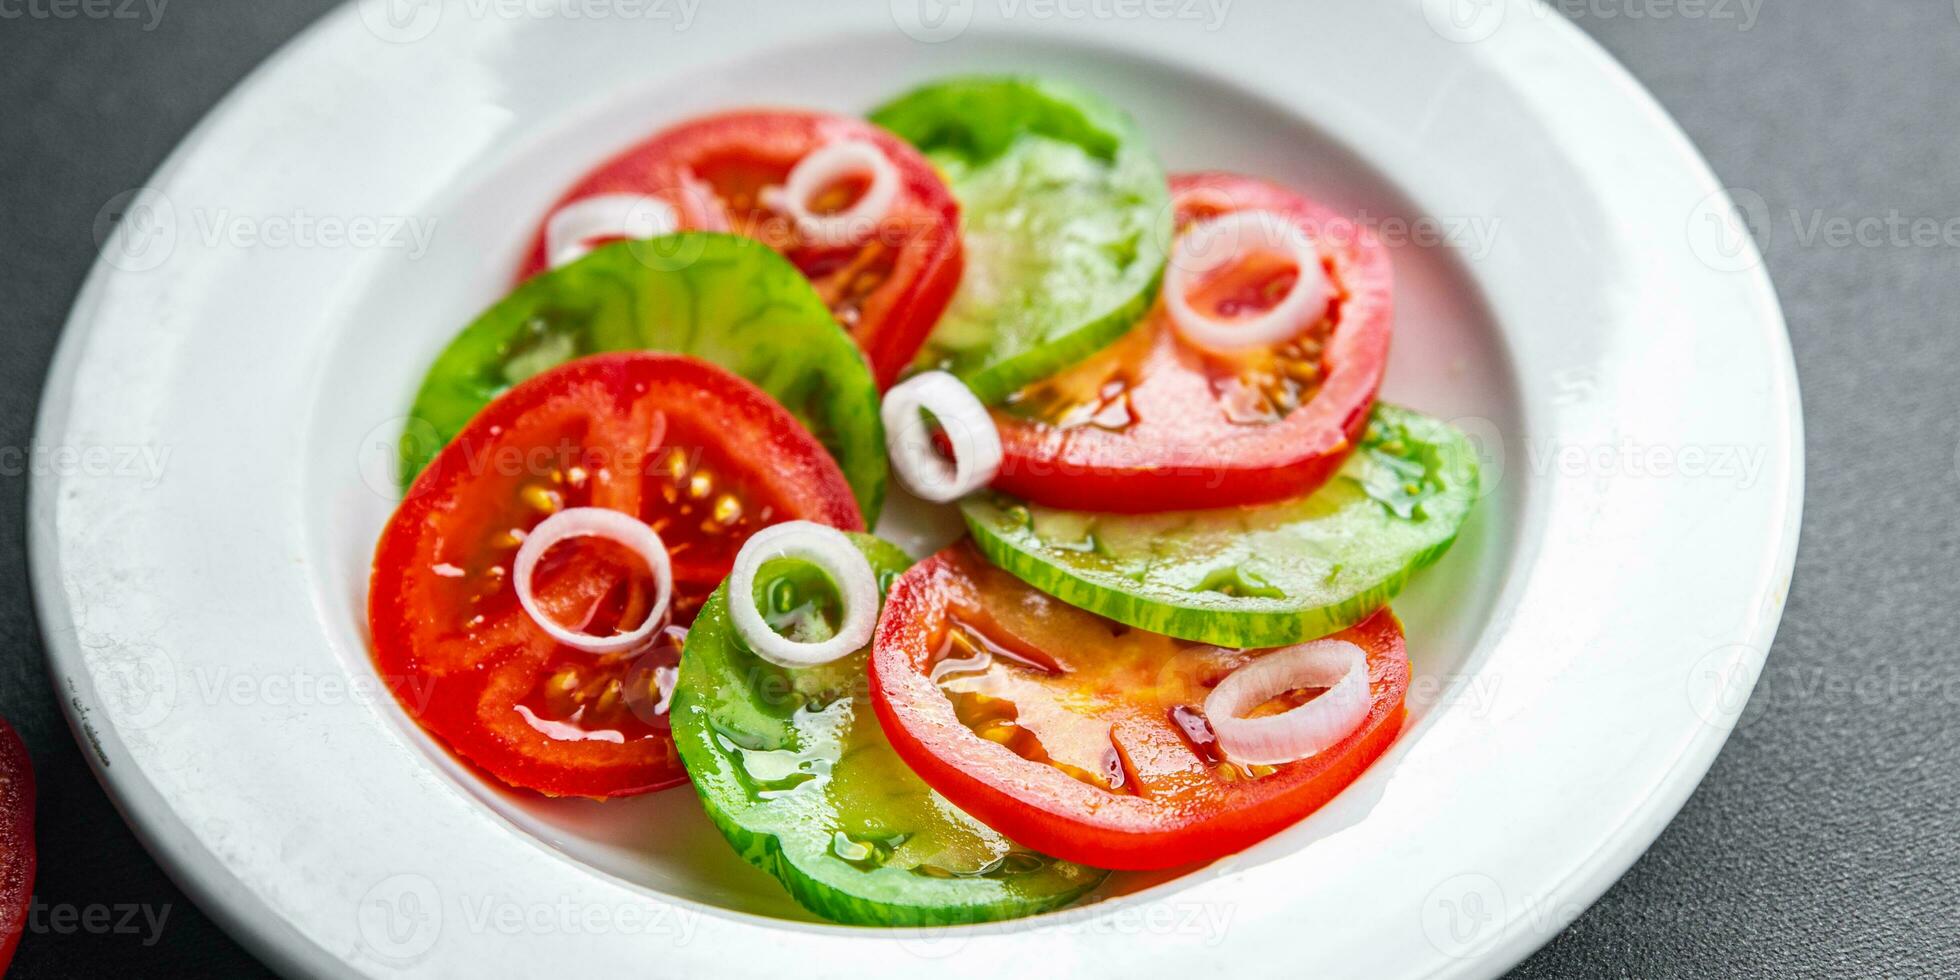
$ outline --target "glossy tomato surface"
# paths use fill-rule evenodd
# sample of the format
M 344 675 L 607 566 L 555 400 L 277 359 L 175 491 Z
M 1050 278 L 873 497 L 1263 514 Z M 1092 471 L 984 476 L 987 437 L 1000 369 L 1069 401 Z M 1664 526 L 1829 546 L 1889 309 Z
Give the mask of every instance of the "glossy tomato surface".
M 0 973 L 4 973 L 19 943 L 29 911 L 37 863 L 34 835 L 35 785 L 30 760 L 25 747 L 15 732 L 4 721 L 0 721 Z
M 915 566 L 894 585 L 875 637 L 870 676 L 874 705 L 892 745 L 925 782 L 971 815 L 1020 844 L 1065 860 L 1111 869 L 1168 868 L 1234 853 L 1295 823 L 1347 786 L 1384 752 L 1401 728 L 1409 671 L 1400 625 L 1386 609 L 1334 637 L 1359 645 L 1367 654 L 1373 706 L 1360 727 L 1340 743 L 1308 759 L 1273 767 L 1240 765 L 1221 755 L 1201 705 L 1223 676 L 1263 653 L 1182 641 L 1131 628 L 1063 604 L 991 566 L 966 544 L 958 544 Z M 1311 695 L 1292 691 L 1253 713 L 1283 710 Z
M 553 795 L 618 796 L 661 788 L 686 780 L 668 729 L 665 703 L 687 624 L 726 574 L 744 539 L 767 524 L 803 518 L 858 531 L 862 520 L 844 477 L 816 440 L 781 406 L 746 381 L 703 361 L 671 354 L 607 354 L 574 361 L 526 381 L 489 405 L 443 450 L 411 487 L 377 546 L 370 591 L 370 625 L 377 667 L 406 710 L 458 754 L 507 784 Z M 660 533 L 671 557 L 676 595 L 658 643 L 635 655 L 597 656 L 559 645 L 523 612 L 510 581 L 510 567 L 526 533 L 558 510 L 589 505 L 636 515 Z M 644 563 L 616 544 L 589 538 L 562 543 L 543 555 L 533 581 L 540 606 L 559 623 L 599 636 L 636 628 L 647 618 L 654 585 Z
M 565 194 L 554 207 L 599 194 L 639 194 L 656 196 L 674 208 L 684 230 L 733 232 L 761 240 L 791 260 L 808 278 L 839 321 L 864 350 L 880 386 L 888 386 L 909 363 L 947 305 L 960 281 L 962 262 L 958 205 L 943 181 L 917 150 L 884 130 L 857 118 L 802 111 L 741 111 L 698 118 L 660 132 L 592 171 Z M 871 143 L 896 166 L 901 185 L 895 204 L 879 225 L 848 245 L 824 245 L 807 240 L 792 220 L 768 203 L 766 191 L 781 186 L 795 165 L 814 150 L 846 139 Z M 819 193 L 812 205 L 820 213 L 845 209 L 865 190 L 862 181 L 844 181 Z M 541 228 L 522 272 L 528 278 L 547 267 Z
M 1023 388 L 994 412 L 1006 454 L 995 488 L 1042 504 L 1069 509 L 1138 513 L 1264 503 L 1305 496 L 1334 474 L 1362 431 L 1385 367 L 1391 331 L 1391 275 L 1388 254 L 1371 232 L 1327 208 L 1263 180 L 1220 173 L 1175 175 L 1171 185 L 1177 232 L 1224 213 L 1255 210 L 1283 214 L 1314 244 L 1334 292 L 1323 317 L 1285 343 L 1226 356 L 1186 345 L 1174 330 L 1161 298 L 1138 327 L 1111 346 L 1057 375 Z M 1191 298 L 1194 307 L 1222 319 L 1256 313 L 1282 300 L 1299 275 L 1293 262 L 1256 253 L 1200 282 Z

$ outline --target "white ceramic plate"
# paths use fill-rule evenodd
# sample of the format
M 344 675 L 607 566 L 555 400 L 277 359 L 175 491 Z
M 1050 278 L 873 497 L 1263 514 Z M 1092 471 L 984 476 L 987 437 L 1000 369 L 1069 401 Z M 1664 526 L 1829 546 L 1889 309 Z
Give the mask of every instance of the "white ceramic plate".
M 34 574 L 53 675 L 100 776 L 151 849 L 208 911 L 275 967 L 296 975 L 1001 975 L 1029 964 L 1072 975 L 1239 973 L 1390 977 L 1493 975 L 1549 938 L 1621 873 L 1675 812 L 1710 763 L 1755 680 L 1781 611 L 1799 520 L 1802 433 L 1793 370 L 1776 301 L 1725 195 L 1679 132 L 1634 82 L 1571 26 L 1529 3 L 1359 0 L 1302 4 L 965 0 L 858 4 L 471 0 L 459 4 L 363 2 L 329 16 L 255 74 L 197 129 L 145 190 L 104 210 L 105 252 L 70 321 L 42 411 L 41 440 L 62 450 L 33 484 Z M 1018 923 L 928 931 L 876 931 L 816 923 L 720 842 L 685 789 L 622 803 L 545 802 L 501 792 L 458 770 L 374 683 L 361 614 L 369 549 L 392 504 L 381 452 L 431 355 L 504 288 L 541 209 L 581 169 L 662 124 L 713 107 L 779 102 L 857 112 L 928 76 L 978 68 L 1045 72 L 1086 82 L 1134 111 L 1172 169 L 1220 167 L 1272 176 L 1372 222 L 1395 250 L 1399 317 L 1387 396 L 1458 421 L 1482 441 L 1493 486 L 1454 551 L 1398 601 L 1417 669 L 1408 728 L 1391 752 L 1328 808 L 1250 851 L 1182 876 L 1118 876 L 1087 905 Z M 899 504 L 885 526 L 919 553 L 946 522 Z

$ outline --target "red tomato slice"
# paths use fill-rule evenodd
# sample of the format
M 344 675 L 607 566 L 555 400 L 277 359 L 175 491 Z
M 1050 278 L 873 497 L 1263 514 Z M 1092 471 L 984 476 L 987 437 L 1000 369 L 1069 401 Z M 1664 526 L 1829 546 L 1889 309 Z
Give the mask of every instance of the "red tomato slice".
M 866 354 L 880 387 L 888 386 L 909 363 L 952 297 L 963 269 L 956 200 L 928 162 L 910 145 L 864 120 L 820 113 L 787 111 L 742 111 L 699 118 L 660 132 L 589 173 L 552 208 L 599 194 L 631 193 L 656 196 L 674 208 L 685 230 L 727 231 L 759 239 L 791 260 L 806 276 Z M 902 187 L 893 208 L 870 237 L 849 246 L 821 246 L 806 241 L 793 222 L 761 201 L 763 189 L 781 185 L 797 162 L 816 149 L 841 140 L 861 140 L 875 144 L 898 169 Z M 522 272 L 528 278 L 547 267 L 542 228 Z M 831 200 L 817 202 L 841 211 L 864 189 L 860 186 L 838 186 Z
M 1016 496 L 1063 509 L 1123 512 L 1152 512 L 1264 503 L 1304 496 L 1333 476 L 1363 429 L 1385 366 L 1391 330 L 1391 274 L 1387 252 L 1370 232 L 1332 211 L 1268 182 L 1222 173 L 1176 175 L 1171 184 L 1178 231 L 1199 220 L 1235 211 L 1260 210 L 1286 214 L 1317 244 L 1335 295 L 1323 320 L 1286 344 L 1233 356 L 1205 353 L 1180 341 L 1160 300 L 1139 327 L 1102 352 L 1051 379 L 1026 387 L 996 411 L 1005 457 L 994 487 Z M 1265 263 L 1256 256 L 1218 276 L 1194 305 L 1220 312 L 1266 308 L 1283 297 L 1298 274 L 1292 263 Z
M 726 574 L 745 538 L 766 525 L 801 518 L 859 531 L 862 520 L 845 478 L 818 442 L 769 396 L 734 374 L 693 358 L 648 353 L 586 357 L 532 378 L 486 407 L 417 479 L 378 542 L 370 592 L 370 622 L 377 668 L 407 711 L 452 750 L 505 783 L 553 795 L 607 797 L 645 792 L 685 781 L 658 689 L 660 670 L 677 664 L 683 628 Z M 638 516 L 659 531 L 671 554 L 675 589 L 671 623 L 653 649 L 634 656 L 596 656 L 556 644 L 520 607 L 508 573 L 524 533 L 561 507 L 603 506 Z M 539 603 L 559 621 L 603 637 L 644 623 L 653 583 L 644 563 L 614 543 L 580 538 L 557 547 L 543 557 L 533 580 Z
M 35 784 L 30 760 L 24 745 L 10 726 L 0 720 L 0 974 L 4 973 L 15 952 L 29 913 L 37 861 L 34 839 Z
M 1108 869 L 1156 869 L 1209 860 L 1238 851 L 1285 828 L 1328 801 L 1385 751 L 1401 728 L 1409 671 L 1400 625 L 1386 609 L 1335 637 L 1355 643 L 1367 653 L 1373 702 L 1365 722 L 1342 742 L 1314 757 L 1276 767 L 1239 765 L 1221 758 L 1201 709 L 1205 696 L 1227 673 L 1261 654 L 1187 642 L 1126 627 L 1052 599 L 991 565 L 963 543 L 916 565 L 896 582 L 875 635 L 870 690 L 882 726 L 899 754 L 935 791 L 1019 844 L 1066 860 Z M 1278 710 L 1301 702 L 1297 691 L 1257 710 Z

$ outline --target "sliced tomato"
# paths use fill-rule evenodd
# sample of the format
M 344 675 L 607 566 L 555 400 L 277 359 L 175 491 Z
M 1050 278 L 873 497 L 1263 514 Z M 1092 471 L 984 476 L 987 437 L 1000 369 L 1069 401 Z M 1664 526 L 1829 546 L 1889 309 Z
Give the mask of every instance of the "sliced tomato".
M 1062 604 L 990 565 L 967 545 L 958 544 L 911 568 L 894 586 L 875 636 L 870 689 L 882 726 L 898 753 L 935 791 L 1022 846 L 1078 863 L 1110 869 L 1156 869 L 1203 861 L 1236 852 L 1294 823 L 1335 796 L 1384 752 L 1401 728 L 1409 671 L 1400 625 L 1386 609 L 1334 637 L 1353 642 L 1367 653 L 1373 706 L 1361 726 L 1340 743 L 1308 759 L 1275 767 L 1239 765 L 1221 756 L 1201 707 L 1207 694 L 1227 673 L 1261 655 L 1147 633 Z M 1300 703 L 1313 692 L 1288 692 L 1261 712 Z
M 958 205 L 944 182 L 916 149 L 877 126 L 851 117 L 800 111 L 742 111 L 699 118 L 662 131 L 618 155 L 583 178 L 554 207 L 599 194 L 638 194 L 655 196 L 674 208 L 684 230 L 727 231 L 759 239 L 792 260 L 865 352 L 880 386 L 888 386 L 910 362 L 952 297 L 962 271 Z M 817 149 L 846 139 L 874 144 L 896 167 L 902 184 L 895 203 L 875 231 L 849 245 L 822 245 L 806 240 L 794 222 L 764 202 L 764 190 L 782 185 L 795 164 Z M 862 182 L 842 182 L 820 194 L 816 206 L 833 210 L 846 209 L 864 189 Z M 547 266 L 542 228 L 522 272 L 527 279 Z
M 1265 503 L 1305 496 L 1332 476 L 1361 434 L 1385 367 L 1391 331 L 1391 271 L 1386 251 L 1368 230 L 1329 209 L 1262 180 L 1220 173 L 1175 175 L 1171 184 L 1176 227 L 1180 233 L 1198 221 L 1235 211 L 1268 211 L 1287 216 L 1316 244 L 1334 292 L 1324 317 L 1284 344 L 1229 356 L 1206 352 L 1180 341 L 1161 300 L 1135 329 L 1108 348 L 1056 376 L 1021 389 L 996 411 L 1005 457 L 994 487 L 1020 497 L 1059 508 L 1137 513 Z M 1295 264 L 1254 255 L 1205 282 L 1193 305 L 1223 318 L 1259 312 L 1282 299 L 1299 275 Z
M 674 355 L 635 353 L 589 356 L 536 376 L 489 404 L 424 470 L 391 520 L 377 548 L 370 590 L 370 624 L 377 667 L 406 710 L 453 751 L 507 784 L 553 795 L 619 796 L 663 788 L 686 780 L 668 729 L 661 683 L 670 684 L 685 627 L 728 571 L 747 536 L 779 520 L 807 519 L 861 531 L 858 509 L 843 475 L 818 443 L 783 407 L 747 381 L 703 361 Z M 524 612 L 509 581 L 511 564 L 525 534 L 553 512 L 585 505 L 635 514 L 659 532 L 670 553 L 676 593 L 659 644 L 634 656 L 600 657 L 557 644 Z M 540 606 L 559 621 L 600 636 L 639 627 L 647 617 L 653 581 L 643 562 L 615 544 L 576 538 L 545 554 L 532 581 Z
M 34 834 L 35 786 L 31 764 L 26 748 L 12 728 L 0 720 L 0 974 L 4 974 L 15 952 L 29 914 L 37 862 Z

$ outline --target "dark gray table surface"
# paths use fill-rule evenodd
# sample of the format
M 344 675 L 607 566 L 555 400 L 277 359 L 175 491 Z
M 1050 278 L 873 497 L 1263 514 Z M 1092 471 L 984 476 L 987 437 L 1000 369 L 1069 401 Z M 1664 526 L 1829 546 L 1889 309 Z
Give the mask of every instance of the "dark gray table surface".
M 1960 683 L 1960 586 L 1960 325 L 1960 248 L 1911 235 L 1909 221 L 1960 221 L 1960 20 L 1952 0 L 1562 0 L 1554 4 L 1623 61 L 1679 120 L 1728 185 L 1761 195 L 1763 248 L 1787 312 L 1803 387 L 1809 457 L 1803 540 L 1782 631 L 1743 723 L 1680 815 L 1620 883 L 1517 970 L 1526 977 L 1960 976 Z M 0 447 L 27 447 L 49 356 L 96 249 L 92 226 L 106 201 L 142 183 L 191 126 L 252 67 L 331 4 L 326 0 L 208 0 L 108 6 L 131 17 L 53 19 L 48 0 L 0 0 Z M 186 900 L 141 848 L 85 765 L 50 691 L 29 596 L 23 541 L 25 476 L 0 475 L 0 712 L 23 733 L 38 769 L 41 868 L 34 914 L 11 976 L 256 975 L 265 971 Z M 122 930 L 125 907 L 144 914 Z

